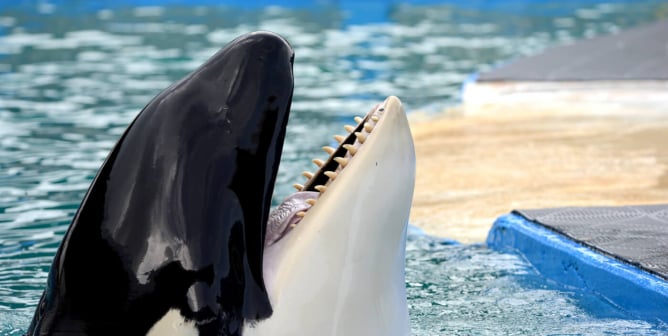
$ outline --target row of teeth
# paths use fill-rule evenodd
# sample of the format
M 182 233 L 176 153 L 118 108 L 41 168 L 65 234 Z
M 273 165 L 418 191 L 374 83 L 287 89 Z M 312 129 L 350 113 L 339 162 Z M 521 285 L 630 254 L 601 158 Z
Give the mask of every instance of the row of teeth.
M 372 131 L 379 120 L 379 116 L 372 115 L 369 121 L 365 122 L 363 127 L 363 131 L 354 133 L 356 137 L 356 144 L 345 144 L 342 146 L 347 152 L 345 157 L 335 157 L 332 159 L 339 164 L 336 171 L 326 171 L 322 173 L 329 178 L 326 185 L 318 185 L 314 187 L 319 193 L 318 197 L 326 191 L 328 185 L 337 177 L 340 172 L 348 163 L 351 158 L 357 153 L 359 146 L 365 142 L 368 136 Z M 329 146 L 325 146 L 321 148 L 330 156 L 334 154 L 336 149 Z M 319 169 L 327 162 L 319 159 L 313 159 L 312 161 Z M 334 138 L 339 144 L 343 143 L 347 137 L 340 135 L 335 135 Z M 307 178 L 307 181 L 311 180 L 315 174 L 307 171 L 303 171 L 302 175 Z M 344 128 L 350 135 L 357 127 L 350 125 L 345 125 Z M 300 184 L 294 184 L 293 187 L 298 191 L 304 190 L 304 185 Z M 306 202 L 312 206 L 316 204 L 317 199 L 307 199 Z M 365 120 L 358 116 L 353 119 L 358 125 Z M 306 214 L 306 211 L 300 211 L 296 215 L 303 218 Z M 290 225 L 294 228 L 297 224 Z M 379 111 L 383 111 L 382 107 Z

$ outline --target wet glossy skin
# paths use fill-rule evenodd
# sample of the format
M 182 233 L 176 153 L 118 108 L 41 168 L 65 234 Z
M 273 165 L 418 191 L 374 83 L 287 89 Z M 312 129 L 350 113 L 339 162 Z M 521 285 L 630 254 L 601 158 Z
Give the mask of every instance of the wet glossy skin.
M 118 142 L 95 178 L 56 255 L 46 289 L 29 330 L 28 335 L 84 334 L 93 335 L 143 335 L 171 308 L 177 308 L 186 317 L 198 322 L 200 335 L 239 335 L 242 320 L 268 317 L 272 312 L 261 275 L 265 229 L 274 184 L 281 154 L 293 89 L 292 63 L 293 51 L 286 41 L 269 32 L 244 35 L 232 42 L 192 73 L 157 96 L 145 107 Z

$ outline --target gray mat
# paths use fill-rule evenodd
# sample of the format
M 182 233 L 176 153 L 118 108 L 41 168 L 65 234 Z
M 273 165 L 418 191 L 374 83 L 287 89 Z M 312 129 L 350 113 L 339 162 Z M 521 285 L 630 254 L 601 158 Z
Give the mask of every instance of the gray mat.
M 514 212 L 530 220 L 562 234 L 572 239 L 617 259 L 637 266 L 668 280 L 668 204 L 661 205 L 626 206 L 620 207 L 575 207 L 527 210 L 515 210 Z
M 579 41 L 573 44 L 551 48 L 541 54 L 518 60 L 502 67 L 480 75 L 477 81 L 573 81 L 596 80 L 668 80 L 668 20 L 663 20 L 652 24 L 632 29 L 613 35 L 605 36 Z

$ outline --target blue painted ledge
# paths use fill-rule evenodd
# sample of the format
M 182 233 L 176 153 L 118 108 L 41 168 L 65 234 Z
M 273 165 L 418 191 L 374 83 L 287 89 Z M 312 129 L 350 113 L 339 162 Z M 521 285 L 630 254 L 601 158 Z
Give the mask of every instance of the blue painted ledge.
M 488 247 L 498 251 L 520 253 L 544 276 L 566 286 L 575 287 L 601 297 L 633 316 L 646 320 L 668 323 L 668 282 L 659 277 L 605 255 L 600 254 L 585 246 L 533 222 L 529 221 L 517 214 L 508 214 L 497 219 L 489 233 L 487 240 Z

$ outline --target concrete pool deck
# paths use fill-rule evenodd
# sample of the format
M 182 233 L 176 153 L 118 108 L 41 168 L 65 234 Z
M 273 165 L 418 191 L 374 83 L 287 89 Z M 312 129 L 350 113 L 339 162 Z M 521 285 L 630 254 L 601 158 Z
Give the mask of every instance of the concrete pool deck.
M 540 54 L 518 60 L 477 76 L 476 80 L 464 84 L 462 96 L 463 104 L 435 116 L 412 115 L 412 130 L 416 146 L 417 174 L 411 222 L 431 234 L 467 242 L 483 242 L 496 218 L 517 209 L 575 206 L 603 206 L 668 203 L 668 54 L 668 20 L 662 20 L 613 35 L 598 37 L 548 49 Z
M 497 217 L 519 208 L 537 208 L 584 205 L 588 206 L 665 203 L 668 199 L 668 120 L 665 108 L 668 104 L 618 104 L 613 102 L 535 101 L 498 103 L 472 106 L 465 104 L 447 111 L 439 116 L 412 121 L 412 130 L 416 145 L 417 167 L 415 194 L 410 222 L 422 228 L 428 233 L 465 242 L 482 242 Z
M 478 76 L 463 86 L 463 104 L 429 120 L 412 120 L 417 158 L 417 179 L 411 221 L 430 233 L 465 242 L 483 242 L 493 250 L 520 254 L 543 276 L 566 288 L 591 293 L 636 318 L 662 324 L 668 323 L 668 262 L 665 248 L 668 241 L 668 56 L 668 19 L 625 32 L 558 47 Z

